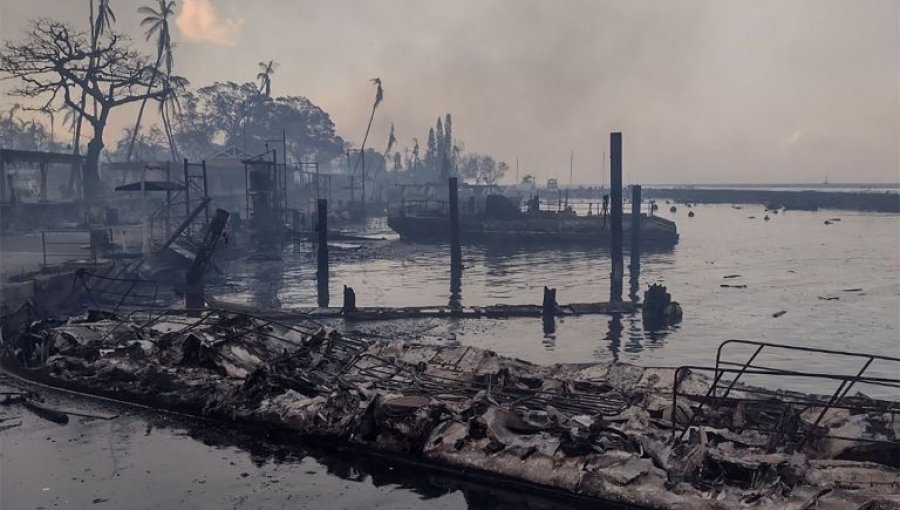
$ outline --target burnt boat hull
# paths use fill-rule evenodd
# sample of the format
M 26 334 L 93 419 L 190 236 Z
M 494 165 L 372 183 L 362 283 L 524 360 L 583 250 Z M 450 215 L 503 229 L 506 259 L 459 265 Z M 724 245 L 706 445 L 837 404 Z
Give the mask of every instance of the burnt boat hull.
M 460 219 L 461 242 L 470 243 L 496 242 L 547 243 L 572 243 L 598 245 L 609 245 L 611 238 L 611 225 L 600 217 L 564 217 L 560 215 L 525 215 L 516 219 L 490 219 L 464 215 Z M 449 217 L 441 215 L 432 216 L 395 214 L 388 216 L 388 225 L 403 239 L 416 242 L 446 242 L 450 235 Z M 674 222 L 660 218 L 643 216 L 641 220 L 640 241 L 642 246 L 666 247 L 675 245 L 679 239 Z M 631 228 L 630 219 L 622 223 L 626 247 L 630 244 Z

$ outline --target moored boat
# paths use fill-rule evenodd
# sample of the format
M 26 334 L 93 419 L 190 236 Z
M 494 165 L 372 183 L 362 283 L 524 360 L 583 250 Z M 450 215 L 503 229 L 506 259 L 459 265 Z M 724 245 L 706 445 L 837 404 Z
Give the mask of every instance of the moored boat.
M 460 232 L 462 243 L 492 242 L 575 243 L 604 245 L 609 244 L 611 237 L 611 219 L 607 213 L 580 215 L 570 208 L 560 211 L 542 211 L 532 206 L 523 212 L 505 196 L 489 194 L 481 205 L 472 200 L 460 203 Z M 430 201 L 403 202 L 389 211 L 387 224 L 404 239 L 419 242 L 446 242 L 449 238 L 450 221 L 446 203 Z M 642 246 L 671 246 L 677 243 L 678 235 L 675 223 L 666 219 L 642 213 L 640 217 L 640 242 Z M 623 214 L 623 233 L 626 245 L 630 243 L 632 226 L 630 213 Z

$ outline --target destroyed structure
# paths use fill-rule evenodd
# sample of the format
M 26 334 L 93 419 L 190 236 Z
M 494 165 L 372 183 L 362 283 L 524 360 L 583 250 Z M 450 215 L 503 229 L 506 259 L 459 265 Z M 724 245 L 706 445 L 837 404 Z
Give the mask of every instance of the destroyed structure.
M 850 393 L 854 386 L 897 388 L 900 380 L 865 375 L 872 361 L 899 364 L 896 358 L 849 354 L 865 364 L 855 377 L 776 370 L 753 361 L 762 349 L 785 347 L 749 342 L 757 351 L 749 361 L 734 363 L 720 356 L 715 367 L 644 368 L 622 363 L 539 366 L 471 346 L 418 344 L 348 336 L 309 320 L 286 324 L 210 309 L 197 319 L 158 309 L 121 309 L 116 313 L 96 311 L 66 319 L 38 319 L 27 305 L 8 317 L 3 324 L 3 359 L 9 370 L 28 379 L 109 398 L 219 419 L 236 427 L 257 427 L 356 448 L 361 452 L 448 470 L 477 479 L 553 490 L 568 497 L 594 499 L 645 508 L 792 508 L 867 509 L 900 507 L 900 424 L 897 420 L 900 403 Z M 841 385 L 832 397 L 768 390 L 740 383 L 745 374 L 804 375 Z

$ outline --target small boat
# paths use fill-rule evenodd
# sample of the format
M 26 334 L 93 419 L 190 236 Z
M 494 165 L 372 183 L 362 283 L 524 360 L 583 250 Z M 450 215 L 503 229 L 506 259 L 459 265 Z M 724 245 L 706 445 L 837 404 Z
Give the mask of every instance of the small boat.
M 540 211 L 533 200 L 529 203 L 528 210 L 524 211 L 503 195 L 488 195 L 482 204 L 475 204 L 473 200 L 464 205 L 460 205 L 460 229 L 461 241 L 465 243 L 492 242 L 504 242 L 609 244 L 612 223 L 607 213 L 580 215 L 570 208 L 560 211 Z M 446 203 L 418 201 L 404 203 L 388 212 L 388 224 L 402 239 L 419 242 L 448 242 L 450 235 L 450 222 Z M 675 223 L 669 220 L 642 213 L 640 217 L 640 240 L 642 245 L 668 247 L 677 243 L 678 235 Z M 623 236 L 628 244 L 630 237 L 632 218 L 628 211 L 623 216 Z

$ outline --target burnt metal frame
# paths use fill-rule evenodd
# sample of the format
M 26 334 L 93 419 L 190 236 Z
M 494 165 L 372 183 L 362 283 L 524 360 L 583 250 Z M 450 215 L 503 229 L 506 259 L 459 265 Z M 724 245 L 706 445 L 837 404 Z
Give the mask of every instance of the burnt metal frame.
M 137 305 L 141 311 L 147 311 L 149 318 L 152 318 L 153 312 L 157 309 L 158 305 L 157 301 L 158 297 L 159 287 L 155 281 L 135 278 L 119 278 L 100 275 L 85 271 L 76 274 L 76 281 L 80 282 L 87 295 L 96 307 L 101 310 L 108 310 L 108 307 L 103 306 L 94 295 L 107 295 L 119 298 L 112 308 L 111 312 L 116 314 L 125 303 L 128 298 L 150 298 L 150 307 L 144 307 L 144 302 Z M 87 282 L 89 278 L 95 279 L 107 282 L 125 283 L 129 285 L 127 290 L 123 292 L 119 292 L 112 290 L 91 289 Z M 132 293 L 138 284 L 152 286 L 153 291 L 152 294 L 142 294 Z
M 801 435 L 799 448 L 805 446 L 827 412 L 834 408 L 862 411 L 888 412 L 894 415 L 900 414 L 900 402 L 870 400 L 883 405 L 871 406 L 841 403 L 855 384 L 860 383 L 886 387 L 900 388 L 900 379 L 865 376 L 865 373 L 875 360 L 897 363 L 900 370 L 900 358 L 889 356 L 858 353 L 809 347 L 785 345 L 759 341 L 733 339 L 722 342 L 717 349 L 715 367 L 693 366 L 680 366 L 675 370 L 672 393 L 672 431 L 671 438 L 674 442 L 678 427 L 676 415 L 678 396 L 697 399 L 698 395 L 679 392 L 680 384 L 687 370 L 715 372 L 712 384 L 697 406 L 691 408 L 691 416 L 677 440 L 682 440 L 697 420 L 704 406 L 708 404 L 714 409 L 718 409 L 744 374 L 808 378 L 840 381 L 838 388 L 827 400 L 817 399 L 815 395 L 797 396 L 785 403 L 805 404 L 807 408 L 822 407 L 809 432 Z M 791 351 L 843 356 L 866 360 L 855 375 L 844 375 L 790 370 L 754 365 L 754 361 L 766 347 Z M 742 344 L 756 347 L 752 355 L 743 363 L 722 360 L 723 349 L 729 344 Z M 720 396 L 715 394 L 725 373 L 736 374 Z M 780 397 L 783 401 L 788 394 L 755 389 L 753 393 Z M 863 442 L 875 442 L 879 441 L 823 434 L 819 436 Z M 764 402 L 768 399 L 737 399 L 744 402 Z M 782 433 L 778 430 L 743 427 L 747 429 Z M 739 368 L 724 368 L 726 366 Z

